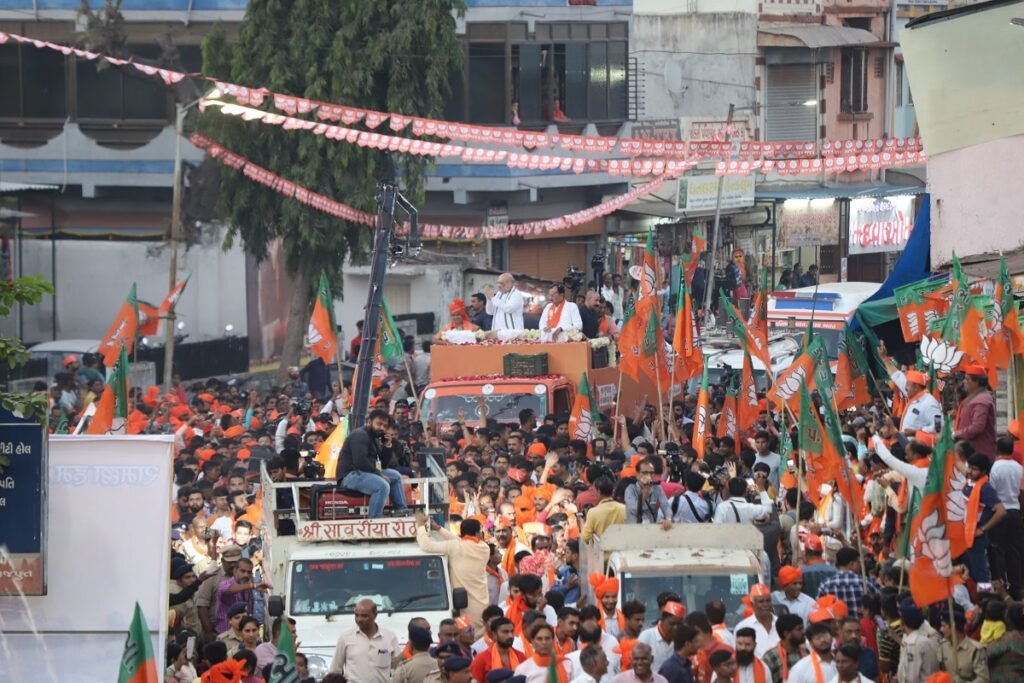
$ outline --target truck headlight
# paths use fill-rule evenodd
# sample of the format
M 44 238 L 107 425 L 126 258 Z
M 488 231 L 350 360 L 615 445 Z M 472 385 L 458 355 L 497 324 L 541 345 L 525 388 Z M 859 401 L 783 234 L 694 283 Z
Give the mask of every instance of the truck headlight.
M 310 654 L 307 657 L 307 666 L 308 676 L 318 681 L 328 673 L 329 664 L 326 659 L 318 655 Z

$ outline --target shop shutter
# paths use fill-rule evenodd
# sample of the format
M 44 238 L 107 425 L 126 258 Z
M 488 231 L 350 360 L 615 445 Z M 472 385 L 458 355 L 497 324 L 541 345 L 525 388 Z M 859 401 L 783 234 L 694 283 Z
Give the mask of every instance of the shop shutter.
M 819 99 L 815 79 L 815 66 L 810 64 L 767 66 L 766 102 L 765 111 L 766 133 L 765 140 L 770 141 L 812 141 L 816 140 L 817 108 L 801 105 L 806 101 Z

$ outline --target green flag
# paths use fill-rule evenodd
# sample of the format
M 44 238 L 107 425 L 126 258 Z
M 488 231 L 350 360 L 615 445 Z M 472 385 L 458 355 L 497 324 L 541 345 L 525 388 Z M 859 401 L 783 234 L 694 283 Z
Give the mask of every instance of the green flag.
M 388 307 L 386 300 L 382 298 L 381 305 L 381 317 L 378 344 L 379 354 L 385 363 L 397 358 L 401 358 L 404 354 L 404 347 L 401 336 Z
M 59 420 L 55 428 L 55 434 L 69 434 L 69 421 L 68 416 L 64 408 L 61 406 Z
M 645 356 L 650 357 L 654 356 L 658 351 L 660 332 L 658 317 L 655 309 L 651 306 L 651 312 L 648 318 L 648 323 L 645 329 L 642 345 L 642 351 Z
M 130 369 L 129 360 L 126 348 L 122 346 L 119 356 L 118 361 L 108 381 L 114 391 L 115 402 L 114 417 L 127 419 L 128 414 L 128 408 L 129 404 L 128 389 Z
M 282 617 L 286 622 L 281 624 L 281 628 L 277 651 L 271 666 L 269 683 L 295 683 L 299 680 L 295 660 L 295 650 L 290 627 L 286 619 Z
M 158 677 L 150 633 L 140 606 L 136 601 L 134 614 L 127 637 L 118 675 L 117 683 L 157 683 Z
M 623 306 L 623 326 L 630 321 L 636 312 L 636 303 L 635 298 L 631 290 L 626 293 Z
M 786 423 L 786 414 L 783 410 L 781 422 L 781 435 L 780 446 L 781 456 L 780 473 L 788 470 L 793 448 L 789 429 Z

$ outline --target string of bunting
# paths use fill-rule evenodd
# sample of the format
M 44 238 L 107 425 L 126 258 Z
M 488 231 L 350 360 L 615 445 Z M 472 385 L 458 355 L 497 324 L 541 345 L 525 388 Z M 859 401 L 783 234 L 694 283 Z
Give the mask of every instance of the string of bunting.
M 428 223 L 420 223 L 421 237 L 428 239 L 442 239 L 460 241 L 483 239 L 501 239 L 516 236 L 536 235 L 571 228 L 615 212 L 641 197 L 655 192 L 663 182 L 674 177 L 666 174 L 637 186 L 628 192 L 589 208 L 550 219 L 509 224 L 505 226 L 464 226 Z M 250 161 L 206 136 L 196 133 L 189 137 L 191 143 L 225 166 L 240 171 L 246 177 L 283 195 L 324 213 L 352 222 L 369 226 L 374 226 L 375 216 L 300 186 Z
M 706 140 L 668 141 L 524 131 L 506 127 L 482 126 L 364 109 L 270 92 L 267 88 L 252 88 L 193 74 L 159 68 L 72 47 L 0 31 L 0 45 L 9 40 L 90 60 L 103 59 L 116 66 L 130 66 L 149 76 L 159 76 L 168 86 L 180 82 L 187 77 L 203 78 L 212 82 L 220 91 L 233 97 L 243 106 L 259 107 L 268 100 L 274 108 L 289 115 L 314 113 L 322 121 L 342 122 L 348 126 L 358 122 L 373 131 L 386 121 L 393 133 L 408 129 L 416 136 L 432 136 L 458 141 L 523 147 L 530 150 L 558 147 L 569 152 L 604 154 L 614 150 L 626 156 L 649 156 L 691 160 L 695 157 L 718 159 L 737 157 L 742 160 L 786 157 L 803 159 L 816 156 L 818 152 L 813 142 L 767 142 Z M 920 152 L 923 148 L 919 137 L 858 140 L 827 140 L 822 143 L 820 153 L 824 157 L 866 153 L 899 153 Z

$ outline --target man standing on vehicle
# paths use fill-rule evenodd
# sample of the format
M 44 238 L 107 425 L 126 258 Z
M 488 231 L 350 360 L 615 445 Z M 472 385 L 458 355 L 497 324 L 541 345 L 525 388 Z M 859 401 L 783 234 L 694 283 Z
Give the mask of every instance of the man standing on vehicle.
M 417 543 L 424 552 L 447 556 L 453 587 L 466 589 L 468 600 L 467 613 L 471 620 L 474 630 L 482 632 L 483 628 L 482 613 L 490 602 L 487 580 L 487 564 L 490 557 L 490 546 L 480 539 L 481 525 L 477 519 L 466 519 L 461 522 L 459 537 L 432 521 L 428 521 L 422 512 L 417 511 Z M 443 540 L 435 540 L 430 537 L 428 525 L 436 531 Z
M 943 413 L 941 404 L 927 389 L 929 378 L 925 373 L 916 370 L 900 371 L 889 356 L 884 343 L 879 346 L 878 352 L 884 363 L 886 371 L 899 392 L 904 395 L 907 401 L 900 424 L 900 430 L 911 437 L 918 431 L 937 433 L 941 431 L 942 417 Z
M 372 410 L 369 415 L 367 425 L 352 431 L 345 440 L 339 458 L 339 486 L 357 491 L 370 496 L 368 517 L 377 518 L 382 516 L 385 503 L 389 496 L 395 515 L 400 515 L 408 510 L 405 499 L 401 476 L 394 467 L 396 463 L 390 437 L 386 436 L 391 419 L 384 410 Z
M 372 600 L 364 599 L 357 603 L 354 614 L 356 626 L 342 633 L 338 641 L 329 672 L 343 674 L 348 681 L 363 683 L 390 683 L 392 676 L 392 664 L 395 658 L 402 653 L 395 634 L 378 626 L 376 622 L 377 606 Z
M 522 294 L 516 289 L 514 277 L 511 273 L 503 273 L 497 279 L 498 290 L 497 294 L 492 286 L 487 286 L 484 293 L 487 299 L 485 310 L 487 314 L 492 316 L 491 330 L 519 330 L 524 329 L 523 315 L 524 301 Z

